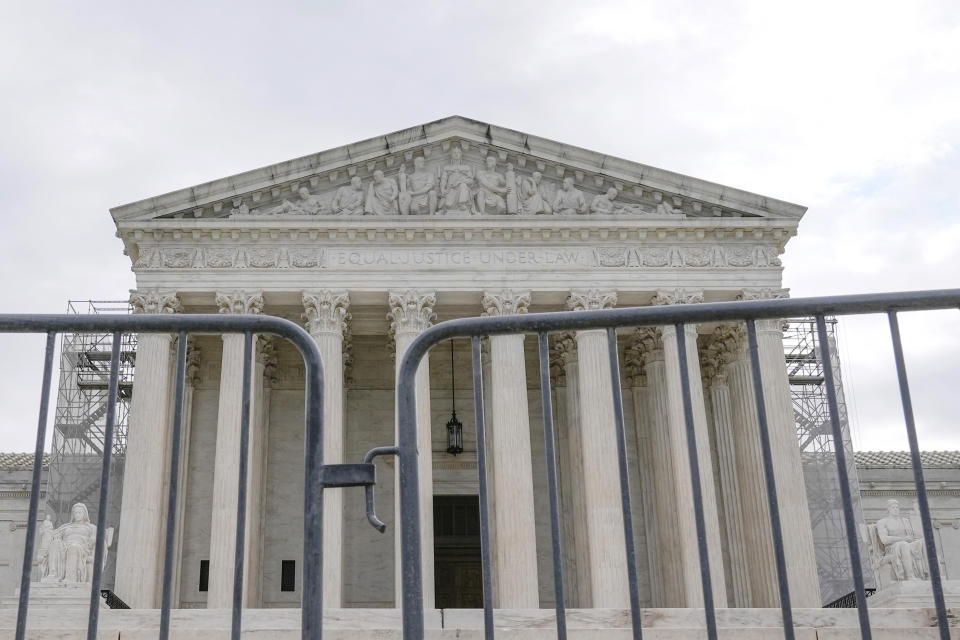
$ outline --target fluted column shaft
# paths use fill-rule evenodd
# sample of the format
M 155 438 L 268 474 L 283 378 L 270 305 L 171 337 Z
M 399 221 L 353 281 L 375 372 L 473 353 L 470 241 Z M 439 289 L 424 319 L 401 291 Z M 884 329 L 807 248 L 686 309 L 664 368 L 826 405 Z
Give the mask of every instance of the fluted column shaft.
M 212 499 L 208 608 L 228 608 L 232 606 L 234 575 L 240 457 L 241 419 L 243 396 L 244 335 L 227 334 L 222 337 L 223 345 L 217 423 L 217 428 Z M 263 366 L 254 361 L 252 367 L 251 386 L 247 492 L 244 576 L 244 604 L 250 607 L 251 601 L 248 588 L 252 555 L 260 552 L 250 544 L 251 536 L 250 526 L 259 526 L 259 493 L 251 479 L 257 472 L 253 469 L 256 458 L 263 453 L 255 447 L 262 439 L 259 432 L 257 416 L 261 409 L 258 399 L 262 400 Z M 228 294 L 216 294 L 221 313 L 260 313 L 263 305 L 262 295 L 258 293 L 235 292 Z
M 116 592 L 133 608 L 158 608 L 162 578 L 167 497 L 169 449 L 172 423 L 170 411 L 173 380 L 171 373 L 173 358 L 171 347 L 173 337 L 169 334 L 142 333 L 139 338 L 133 400 L 130 413 L 125 466 L 130 471 L 126 474 L 122 494 L 123 508 L 121 512 L 117 555 Z M 171 313 L 181 310 L 179 301 L 173 292 L 141 291 L 130 295 L 136 313 Z
M 524 348 L 524 337 L 519 335 L 489 337 L 491 360 L 491 428 L 495 435 L 492 441 L 492 457 L 497 461 L 493 473 L 497 533 L 494 559 L 498 578 L 496 605 L 501 608 L 539 608 L 539 603 L 533 478 Z M 507 315 L 526 312 L 530 299 L 530 292 L 498 291 L 485 293 L 482 304 L 485 315 Z
M 629 608 L 629 595 L 619 476 L 617 462 L 617 436 L 612 401 L 612 382 L 605 330 L 577 331 L 576 338 L 578 354 L 581 440 L 584 491 L 586 507 L 592 607 L 601 608 Z M 572 292 L 567 306 L 575 310 L 611 308 L 616 302 L 616 294 L 609 292 Z
M 740 492 L 737 477 L 737 458 L 733 424 L 730 390 L 724 375 L 719 374 L 711 377 L 709 389 L 710 393 L 718 458 L 720 482 L 723 498 L 724 521 L 727 533 L 727 544 L 733 592 L 730 596 L 732 605 L 738 607 L 749 607 L 751 602 L 749 576 L 743 533 L 742 511 L 740 505 Z
M 424 608 L 429 609 L 434 608 L 435 600 L 433 513 L 433 480 L 431 412 L 428 356 L 423 358 L 415 376 L 416 397 L 417 437 L 421 540 L 421 562 Z M 388 301 L 390 310 L 388 314 L 395 343 L 395 371 L 398 377 L 403 357 L 412 341 L 423 331 L 431 325 L 435 315 L 433 311 L 436 301 L 435 293 L 410 290 L 390 291 Z M 398 608 L 401 602 L 401 564 L 402 552 L 400 518 L 400 488 L 399 472 L 395 489 L 395 524 L 395 581 L 396 587 L 395 598 Z
M 318 291 L 302 293 L 308 330 L 316 342 L 320 351 L 324 369 L 323 441 L 324 453 L 324 464 L 339 464 L 344 462 L 344 362 L 343 353 L 345 324 L 349 318 L 349 298 L 346 291 Z M 343 606 L 343 488 L 324 489 L 323 506 L 323 589 L 325 606 L 336 608 Z

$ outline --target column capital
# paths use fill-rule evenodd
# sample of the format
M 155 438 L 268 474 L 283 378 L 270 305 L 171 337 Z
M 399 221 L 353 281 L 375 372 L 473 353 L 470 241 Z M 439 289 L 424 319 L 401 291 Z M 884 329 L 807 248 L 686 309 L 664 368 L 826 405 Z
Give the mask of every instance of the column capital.
M 764 288 L 745 288 L 738 294 L 736 299 L 741 301 L 775 299 L 782 299 L 789 298 L 789 288 L 775 288 L 768 287 Z
M 169 290 L 152 289 L 130 290 L 129 301 L 133 308 L 135 314 L 159 314 L 178 313 L 182 312 L 182 306 L 177 292 Z
M 650 353 L 649 344 L 650 341 L 656 342 L 657 337 L 652 337 L 648 340 L 640 334 L 639 328 L 634 335 L 634 340 L 625 348 L 624 355 L 624 378 L 629 387 L 642 387 L 647 385 L 645 366 L 647 358 Z
M 331 334 L 342 338 L 347 323 L 350 319 L 349 306 L 349 293 L 343 290 L 302 291 L 302 302 L 305 310 L 303 316 L 306 321 L 308 331 L 315 336 L 321 334 Z
M 265 335 L 257 336 L 256 355 L 257 363 L 264 366 L 263 379 L 272 385 L 280 382 L 280 371 L 278 365 L 278 360 L 275 340 Z
M 614 307 L 617 302 L 617 294 L 615 290 L 609 290 L 590 289 L 588 290 L 571 290 L 566 302 L 568 309 L 575 311 L 585 311 L 606 309 Z
M 721 324 L 716 327 L 712 333 L 701 336 L 700 361 L 703 378 L 709 382 L 724 382 L 726 378 L 724 367 L 738 358 L 745 344 L 745 332 L 743 326 L 739 324 Z
M 484 316 L 498 316 L 522 314 L 527 312 L 531 301 L 531 294 L 529 290 L 502 289 L 493 291 L 484 291 L 481 303 Z
M 262 291 L 255 291 L 236 290 L 225 292 L 217 292 L 215 298 L 219 313 L 226 314 L 259 314 L 263 312 L 264 301 Z
M 573 334 L 569 332 L 556 334 L 551 338 L 550 345 L 550 364 L 552 383 L 556 386 L 564 386 L 566 383 L 566 372 L 567 366 L 577 362 L 576 342 Z
M 703 290 L 683 288 L 673 288 L 671 289 L 659 289 L 653 297 L 651 301 L 652 305 L 695 304 L 704 302 Z
M 394 336 L 401 334 L 419 334 L 431 326 L 436 317 L 434 310 L 436 303 L 436 292 L 412 289 L 390 291 L 388 295 L 388 301 L 389 311 L 386 318 L 390 321 L 389 333 Z

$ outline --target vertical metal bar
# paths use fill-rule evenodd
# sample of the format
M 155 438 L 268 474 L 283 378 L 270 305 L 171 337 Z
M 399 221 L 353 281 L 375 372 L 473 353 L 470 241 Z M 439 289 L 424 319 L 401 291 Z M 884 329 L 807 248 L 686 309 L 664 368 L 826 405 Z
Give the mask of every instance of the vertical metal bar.
M 175 377 L 175 395 L 173 428 L 171 446 L 171 459 L 167 513 L 161 607 L 159 636 L 159 640 L 167 640 L 169 633 L 173 570 L 176 525 L 178 518 L 176 511 L 178 501 L 183 412 L 187 343 L 187 333 L 183 330 L 178 334 L 177 357 L 177 365 Z
M 935 606 L 937 614 L 937 622 L 941 640 L 949 640 L 950 635 L 941 579 L 940 567 L 938 563 L 924 476 L 922 467 L 910 392 L 908 382 L 897 314 L 891 310 L 888 314 L 900 392 L 909 446 L 919 508 Z
M 477 447 L 477 460 L 478 464 L 480 527 L 483 601 L 484 615 L 484 631 L 486 640 L 494 640 L 492 571 L 492 565 L 489 528 L 489 517 L 485 433 L 485 418 L 483 394 L 482 355 L 479 336 L 471 336 L 472 367 Z
M 689 367 L 686 348 L 685 323 L 675 323 L 676 335 L 687 443 L 698 545 L 707 635 L 710 640 L 717 640 L 717 631 L 706 535 L 700 472 L 697 451 L 696 437 L 689 377 Z
M 794 640 L 793 620 L 781 524 L 773 465 L 763 385 L 759 359 L 759 348 L 755 321 L 749 318 L 746 322 L 748 341 L 748 348 L 751 366 L 754 392 L 759 425 L 759 433 L 769 509 L 780 598 L 784 636 L 788 640 Z
M 401 532 L 400 550 L 401 558 L 402 619 L 404 640 L 422 640 L 424 633 L 423 577 L 421 538 L 419 480 L 417 433 L 416 373 L 420 360 L 406 372 L 402 363 L 397 382 L 397 424 L 398 430 L 400 512 L 397 516 Z M 408 347 L 404 360 L 408 359 L 410 352 Z
M 87 640 L 96 640 L 100 605 L 100 587 L 102 575 L 106 518 L 109 498 L 109 482 L 118 389 L 120 351 L 122 334 L 115 331 L 112 335 L 112 344 L 107 406 L 105 421 L 103 453 L 94 555 L 87 632 Z
M 323 524 L 324 492 L 321 476 L 324 458 L 323 429 L 324 376 L 322 363 L 318 357 L 305 355 L 305 424 L 304 477 L 303 570 L 302 615 L 301 634 L 302 640 L 321 640 L 323 613 Z M 341 371 L 333 375 L 342 375 Z
M 243 602 L 246 510 L 248 470 L 250 418 L 250 400 L 253 352 L 253 334 L 247 330 L 244 335 L 243 378 L 242 388 L 240 453 L 235 546 L 235 564 L 231 635 L 232 640 L 240 640 L 241 614 Z
M 608 327 L 606 331 L 607 335 L 608 352 L 617 443 L 617 450 L 626 555 L 633 636 L 637 640 L 642 639 L 642 624 L 632 514 L 626 446 L 626 439 L 617 340 L 615 327 Z
M 48 331 L 46 342 L 37 433 L 31 487 L 20 589 L 15 640 L 23 640 L 25 635 L 27 611 L 29 598 L 31 573 L 37 524 L 37 520 L 42 469 L 53 361 L 56 334 Z
M 862 639 L 868 640 L 872 638 L 868 613 L 860 553 L 857 538 L 846 456 L 839 418 L 839 412 L 828 337 L 825 320 L 822 315 L 816 315 L 816 321 L 821 362 L 823 366 L 837 467 L 849 553 L 852 567 L 859 623 Z
M 565 593 L 564 584 L 562 539 L 560 527 L 560 514 L 558 494 L 555 443 L 553 418 L 552 395 L 550 374 L 548 334 L 541 331 L 538 335 L 539 358 L 545 453 L 546 460 L 552 543 L 557 635 L 559 640 L 566 640 L 567 630 L 565 615 Z

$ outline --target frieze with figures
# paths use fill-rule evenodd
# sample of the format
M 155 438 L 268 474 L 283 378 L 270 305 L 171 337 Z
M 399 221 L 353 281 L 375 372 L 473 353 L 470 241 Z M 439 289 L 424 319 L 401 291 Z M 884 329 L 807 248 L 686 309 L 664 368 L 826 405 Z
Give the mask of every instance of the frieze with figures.
M 628 196 L 622 188 L 611 186 L 594 193 L 572 175 L 549 177 L 542 171 L 522 169 L 511 162 L 502 162 L 494 153 L 481 156 L 481 162 L 467 160 L 460 146 L 451 147 L 448 157 L 427 163 L 427 159 L 420 155 L 412 157 L 412 165 L 402 162 L 388 173 L 376 168 L 366 180 L 352 172 L 347 183 L 326 190 L 317 189 L 315 180 L 295 185 L 294 193 L 281 201 L 252 207 L 247 200 L 239 199 L 229 211 L 230 218 L 309 216 L 420 216 L 443 215 L 463 217 L 480 215 L 543 216 L 615 215 L 663 218 L 683 218 L 687 215 L 672 203 L 672 198 L 658 193 L 655 203 L 641 202 L 639 197 Z
M 228 269 L 341 269 L 407 267 L 418 269 L 443 268 L 463 269 L 488 268 L 550 268 L 559 269 L 576 267 L 599 268 L 705 268 L 781 268 L 781 263 L 775 248 L 765 245 L 739 245 L 611 247 L 533 248 L 396 248 L 392 249 L 295 246 L 261 247 L 254 246 L 232 247 L 141 247 L 135 270 Z

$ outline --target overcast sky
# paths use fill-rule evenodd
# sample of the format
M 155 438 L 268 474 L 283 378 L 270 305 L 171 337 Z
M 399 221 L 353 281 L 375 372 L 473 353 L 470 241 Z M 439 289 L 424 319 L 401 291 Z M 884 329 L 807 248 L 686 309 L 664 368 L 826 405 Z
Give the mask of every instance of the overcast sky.
M 532 2 L 515 0 L 477 4 L 461 2 L 181 3 L 177 2 L 7 3 L 0 26 L 0 270 L 4 287 L 0 312 L 64 312 L 67 299 L 124 299 L 135 282 L 108 212 L 110 207 L 444 117 L 458 114 L 808 206 L 799 234 L 786 248 L 784 282 L 794 296 L 960 287 L 960 2 L 769 2 Z M 908 361 L 923 449 L 959 449 L 960 313 L 953 311 L 903 320 Z M 888 335 L 884 319 L 841 323 L 843 370 L 858 448 L 905 448 Z M 42 338 L 0 337 L 0 451 L 32 450 L 38 403 Z

